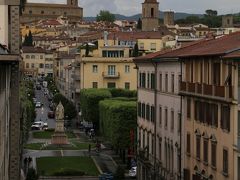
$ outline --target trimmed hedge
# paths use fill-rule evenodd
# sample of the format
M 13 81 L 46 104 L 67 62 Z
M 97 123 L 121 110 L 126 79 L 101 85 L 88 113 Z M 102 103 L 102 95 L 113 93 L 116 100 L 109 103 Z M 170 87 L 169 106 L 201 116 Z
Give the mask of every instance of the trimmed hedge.
M 137 125 L 137 120 L 136 116 L 137 110 L 137 105 L 135 101 L 126 101 L 110 99 L 100 101 L 99 105 L 100 117 L 100 132 L 110 141 L 114 148 L 118 148 L 125 149 L 129 148 L 131 146 L 130 137 L 130 130 L 134 130 L 134 132 Z
M 53 173 L 52 175 L 55 176 L 81 176 L 85 175 L 85 172 L 80 171 L 78 170 L 67 168 L 63 168 L 54 172 Z
M 99 105 L 98 105 L 100 101 L 105 99 L 107 98 L 111 98 L 112 96 L 109 90 L 105 89 L 85 89 L 80 91 L 80 99 L 81 103 L 80 106 L 82 114 L 82 116 L 84 120 L 89 122 L 93 122 L 93 123 L 98 130 L 99 124 Z
M 111 92 L 112 96 L 113 97 L 137 97 L 137 91 L 133 90 L 129 90 L 118 88 L 114 88 L 110 89 L 107 89 Z

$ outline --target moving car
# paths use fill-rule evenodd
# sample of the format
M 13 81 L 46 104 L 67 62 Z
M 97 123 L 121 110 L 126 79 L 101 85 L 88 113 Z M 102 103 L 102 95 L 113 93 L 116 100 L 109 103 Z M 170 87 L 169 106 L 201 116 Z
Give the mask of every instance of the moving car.
M 54 111 L 49 111 L 48 114 L 48 118 L 53 119 L 55 118 L 55 114 Z
M 37 108 L 41 108 L 42 106 L 41 102 L 36 102 L 35 108 L 36 107 Z
M 44 126 L 44 123 L 41 121 L 36 121 L 38 122 L 34 122 L 31 127 L 32 130 L 42 130 Z

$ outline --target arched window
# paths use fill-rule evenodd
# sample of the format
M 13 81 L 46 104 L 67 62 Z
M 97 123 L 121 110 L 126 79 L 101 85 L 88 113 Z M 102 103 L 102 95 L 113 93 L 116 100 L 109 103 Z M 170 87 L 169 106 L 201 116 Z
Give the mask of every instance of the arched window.
M 154 8 L 151 8 L 151 17 L 154 17 Z
M 28 55 L 26 55 L 26 59 L 30 59 L 30 56 Z
M 35 59 L 35 55 L 31 55 L 31 59 Z

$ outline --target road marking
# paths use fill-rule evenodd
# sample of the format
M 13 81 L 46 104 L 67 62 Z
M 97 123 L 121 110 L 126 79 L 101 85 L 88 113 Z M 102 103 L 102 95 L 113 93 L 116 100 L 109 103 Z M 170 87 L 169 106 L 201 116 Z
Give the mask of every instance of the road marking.
M 63 158 L 63 150 L 61 150 L 61 155 Z

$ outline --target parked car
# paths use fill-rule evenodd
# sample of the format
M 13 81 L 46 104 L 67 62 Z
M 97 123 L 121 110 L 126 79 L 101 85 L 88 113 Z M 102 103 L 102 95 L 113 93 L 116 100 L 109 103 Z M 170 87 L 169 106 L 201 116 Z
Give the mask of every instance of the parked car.
M 45 122 L 43 126 L 43 130 L 47 130 L 48 128 L 48 124 Z
M 135 178 L 137 174 L 137 166 L 133 167 L 129 170 L 129 177 Z
M 36 102 L 35 107 L 37 108 L 41 108 L 42 107 L 42 103 L 40 102 Z
M 53 119 L 55 118 L 55 114 L 54 111 L 49 111 L 48 114 L 48 118 Z
M 38 122 L 34 122 L 31 127 L 32 130 L 42 130 L 44 126 L 44 123 L 41 121 L 36 121 Z

